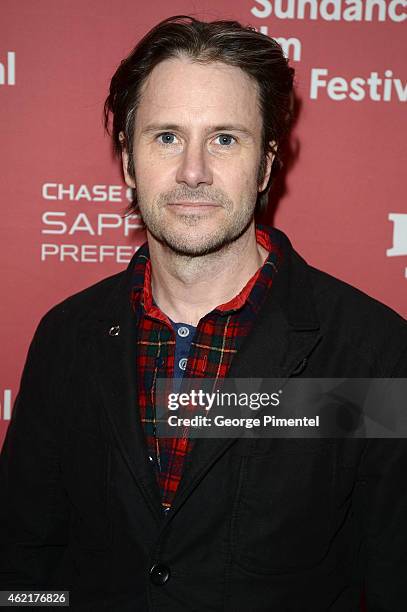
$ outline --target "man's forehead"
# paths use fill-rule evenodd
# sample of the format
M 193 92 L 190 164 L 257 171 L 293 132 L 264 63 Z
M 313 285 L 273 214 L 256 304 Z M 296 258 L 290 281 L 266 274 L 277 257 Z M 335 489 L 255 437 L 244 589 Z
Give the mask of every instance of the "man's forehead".
M 238 125 L 244 130 L 253 131 L 260 117 L 257 101 L 258 94 L 256 84 L 241 69 L 218 62 L 201 64 L 185 58 L 172 58 L 157 65 L 149 76 L 144 84 L 137 114 L 143 126 L 163 124 L 185 125 L 190 120 L 201 123 L 207 128 L 216 125 Z

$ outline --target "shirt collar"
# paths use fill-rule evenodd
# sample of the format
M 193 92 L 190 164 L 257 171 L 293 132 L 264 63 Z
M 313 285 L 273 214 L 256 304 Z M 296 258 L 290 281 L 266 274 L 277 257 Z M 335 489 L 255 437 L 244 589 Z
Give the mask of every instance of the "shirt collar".
M 248 302 L 256 312 L 262 294 L 267 287 L 267 279 L 271 278 L 278 269 L 282 251 L 279 237 L 274 233 L 273 228 L 261 225 L 256 225 L 255 230 L 257 243 L 267 250 L 269 254 L 262 266 L 257 270 L 238 294 L 227 302 L 219 305 L 212 311 L 221 314 L 233 312 L 241 308 Z M 133 305 L 138 298 L 140 300 L 146 315 L 160 319 L 171 325 L 168 318 L 154 302 L 152 294 L 151 279 L 151 261 L 149 255 L 148 243 L 146 242 L 139 248 L 134 269 L 132 292 L 132 299 Z

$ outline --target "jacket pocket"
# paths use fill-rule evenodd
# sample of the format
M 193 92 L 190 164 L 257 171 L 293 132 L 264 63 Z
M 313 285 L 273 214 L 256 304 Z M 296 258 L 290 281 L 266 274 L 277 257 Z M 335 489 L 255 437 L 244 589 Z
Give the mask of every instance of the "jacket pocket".
M 109 502 L 110 446 L 108 442 L 89 433 L 78 429 L 69 429 L 67 436 L 64 465 L 64 477 L 68 496 L 71 503 L 71 536 L 73 543 L 86 549 L 97 550 L 105 550 L 112 542 L 112 523 L 109 513 Z
M 330 530 L 332 522 L 334 477 L 334 455 L 331 442 L 316 445 L 289 445 L 288 452 L 284 452 L 284 445 L 278 451 L 268 454 L 255 454 L 243 456 L 241 487 L 233 533 L 234 560 L 239 565 L 250 571 L 261 574 L 294 571 L 313 567 L 321 561 L 327 552 L 330 544 Z

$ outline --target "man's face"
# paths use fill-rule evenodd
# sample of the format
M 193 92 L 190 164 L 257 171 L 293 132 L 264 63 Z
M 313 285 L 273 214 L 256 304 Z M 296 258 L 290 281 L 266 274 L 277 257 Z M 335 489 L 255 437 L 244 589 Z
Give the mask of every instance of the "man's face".
M 135 188 L 141 215 L 148 231 L 153 237 L 180 255 L 198 256 L 219 250 L 239 237 L 249 226 L 252 220 L 258 192 L 265 188 L 271 167 L 272 158 L 268 159 L 266 174 L 262 183 L 258 185 L 258 175 L 262 152 L 262 119 L 259 111 L 257 86 L 241 69 L 221 63 L 197 64 L 186 58 L 165 60 L 156 66 L 144 85 L 139 106 L 136 112 L 133 149 L 135 173 L 135 182 L 127 172 L 127 152 L 123 151 L 123 165 L 127 184 Z

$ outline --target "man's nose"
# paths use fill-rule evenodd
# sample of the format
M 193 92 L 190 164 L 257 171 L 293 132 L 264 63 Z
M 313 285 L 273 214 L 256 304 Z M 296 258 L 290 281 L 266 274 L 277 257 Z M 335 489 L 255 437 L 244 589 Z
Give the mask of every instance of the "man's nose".
M 208 157 L 209 155 L 201 143 L 191 143 L 191 142 L 186 145 L 181 158 L 176 177 L 177 183 L 186 183 L 190 188 L 195 188 L 200 184 L 212 184 L 212 174 Z

